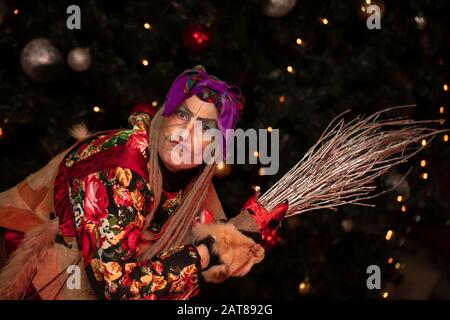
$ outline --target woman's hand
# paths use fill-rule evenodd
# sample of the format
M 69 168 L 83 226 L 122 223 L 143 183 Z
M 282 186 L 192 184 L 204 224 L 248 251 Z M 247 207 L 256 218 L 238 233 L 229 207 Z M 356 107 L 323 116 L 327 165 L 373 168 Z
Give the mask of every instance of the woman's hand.
M 203 245 L 208 248 L 209 256 L 208 268 L 202 271 L 203 278 L 208 282 L 219 283 L 230 277 L 240 277 L 244 276 L 250 271 L 253 266 L 263 260 L 265 253 L 264 248 L 253 240 L 242 233 L 231 223 L 213 223 L 208 225 L 200 224 L 193 228 L 194 239 L 199 243 L 198 247 L 202 250 L 201 246 Z
M 276 229 L 279 224 L 283 219 L 289 207 L 287 200 L 279 204 L 272 210 L 270 212 L 266 209 L 257 201 L 256 196 L 252 196 L 247 200 L 242 209 L 249 211 L 251 215 L 255 220 L 258 225 L 258 228 L 261 234 L 268 231 L 272 229 Z
M 253 196 L 247 200 L 242 209 L 239 215 L 229 220 L 229 222 L 236 226 L 239 230 L 259 243 L 267 250 L 271 249 L 273 245 L 270 240 L 275 238 L 276 240 L 278 233 L 278 227 L 285 216 L 289 208 L 288 202 L 287 200 L 277 205 L 273 210 L 269 211 L 262 206 L 256 199 L 256 196 Z

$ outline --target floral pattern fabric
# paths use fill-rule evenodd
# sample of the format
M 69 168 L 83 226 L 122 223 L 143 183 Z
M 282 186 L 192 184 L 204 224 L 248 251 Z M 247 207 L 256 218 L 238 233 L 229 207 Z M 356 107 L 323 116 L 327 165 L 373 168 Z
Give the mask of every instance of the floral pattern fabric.
M 152 190 L 144 178 L 128 168 L 116 167 L 101 170 L 81 177 L 73 178 L 68 181 L 69 196 L 73 209 L 78 243 L 91 285 L 100 298 L 113 299 L 176 299 L 196 295 L 199 291 L 200 257 L 194 245 L 181 245 L 162 253 L 150 261 L 138 261 L 139 246 L 143 244 L 142 232 L 146 215 L 150 210 L 154 200 Z M 86 140 L 68 154 L 65 159 L 65 166 L 70 167 L 77 162 L 94 154 L 115 146 L 127 145 L 138 149 L 144 157 L 148 160 L 148 137 L 144 122 L 138 120 L 132 130 L 124 130 L 102 134 Z M 168 196 L 166 202 L 161 204 L 163 210 L 167 210 L 169 215 L 179 203 L 180 196 Z

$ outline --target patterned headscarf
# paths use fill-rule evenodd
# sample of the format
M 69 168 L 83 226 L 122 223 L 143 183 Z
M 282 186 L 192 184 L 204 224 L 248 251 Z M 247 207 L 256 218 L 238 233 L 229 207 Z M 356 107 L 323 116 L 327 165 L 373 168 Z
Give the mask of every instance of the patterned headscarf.
M 218 128 L 221 132 L 225 140 L 224 149 L 224 159 L 226 156 L 226 147 L 230 134 L 226 134 L 226 129 L 235 129 L 238 120 L 242 113 L 245 102 L 245 97 L 241 94 L 241 90 L 236 86 L 232 86 L 212 75 L 208 74 L 203 66 L 198 65 L 191 69 L 187 69 L 175 79 L 166 97 L 164 109 L 162 115 L 167 116 L 171 115 L 182 102 L 194 94 L 203 101 L 213 103 L 219 111 L 218 121 L 217 119 Z

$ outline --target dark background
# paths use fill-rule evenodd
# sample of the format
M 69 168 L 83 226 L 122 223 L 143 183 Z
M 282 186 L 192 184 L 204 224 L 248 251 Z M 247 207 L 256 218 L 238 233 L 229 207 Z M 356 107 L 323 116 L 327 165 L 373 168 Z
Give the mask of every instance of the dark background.
M 361 113 L 367 114 L 393 105 L 418 104 L 408 112 L 415 119 L 448 119 L 449 93 L 443 86 L 449 83 L 450 44 L 449 23 L 450 2 L 441 0 L 371 1 L 382 8 L 381 30 L 369 30 L 361 7 L 367 7 L 366 1 L 336 1 L 288 0 L 278 1 L 277 14 L 266 11 L 268 2 L 253 0 L 229 1 L 5 1 L 1 0 L 0 8 L 0 191 L 10 188 L 38 169 L 73 142 L 68 133 L 69 126 L 84 121 L 93 131 L 126 127 L 130 109 L 140 102 L 160 107 L 172 80 L 184 70 L 200 63 L 211 73 L 228 82 L 240 86 L 247 100 L 244 115 L 239 124 L 240 128 L 280 128 L 280 174 L 274 177 L 258 176 L 258 165 L 234 165 L 229 172 L 218 172 L 215 182 L 224 207 L 230 217 L 236 214 L 256 184 L 264 191 L 301 158 L 333 117 L 349 108 L 353 109 L 348 118 Z M 440 134 L 410 163 L 398 167 L 378 182 L 380 190 L 391 186 L 412 167 L 406 181 L 396 190 L 374 200 L 375 208 L 348 206 L 340 208 L 336 213 L 320 211 L 288 219 L 283 224 L 281 241 L 247 277 L 205 287 L 198 299 L 225 298 L 307 299 L 324 298 L 347 299 L 355 298 L 387 299 L 450 299 L 450 259 L 449 142 Z M 55 61 L 45 68 L 20 66 L 25 45 L 37 38 L 48 38 L 56 55 Z M 65 59 L 74 48 L 89 48 L 91 63 L 85 71 L 77 72 Z M 366 268 L 372 264 L 379 265 L 382 271 L 382 290 L 368 290 Z M 68 30 L 66 8 L 73 3 L 81 7 L 81 30 Z M 281 5 L 290 3 L 295 6 L 283 11 Z M 393 230 L 392 239 L 386 240 L 387 230 Z M 448 129 L 448 123 L 443 121 L 438 127 Z M 420 166 L 421 159 L 428 161 L 425 167 Z M 400 204 L 396 199 L 400 194 L 404 197 Z M 27 57 L 38 54 L 31 49 Z M 428 179 L 421 179 L 423 173 L 428 173 Z M 204 40 L 199 44 L 197 34 Z

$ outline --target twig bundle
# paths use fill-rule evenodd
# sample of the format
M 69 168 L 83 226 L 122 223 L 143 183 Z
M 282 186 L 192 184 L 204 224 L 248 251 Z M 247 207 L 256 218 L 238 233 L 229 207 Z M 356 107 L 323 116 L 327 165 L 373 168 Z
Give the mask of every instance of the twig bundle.
M 375 206 L 364 201 L 378 196 L 395 188 L 398 184 L 391 189 L 372 194 L 376 188 L 375 179 L 388 171 L 397 164 L 404 163 L 424 147 L 418 144 L 421 140 L 449 130 L 438 130 L 425 126 L 440 120 L 429 120 L 417 121 L 404 117 L 391 118 L 383 120 L 379 119 L 382 114 L 395 109 L 414 107 L 410 105 L 388 108 L 377 112 L 367 117 L 361 115 L 346 124 L 342 117 L 348 110 L 342 113 L 332 120 L 319 139 L 309 150 L 300 161 L 257 200 L 269 211 L 286 198 L 289 202 L 289 209 L 285 218 L 306 212 L 321 209 L 329 209 L 336 210 L 336 207 L 347 204 Z

